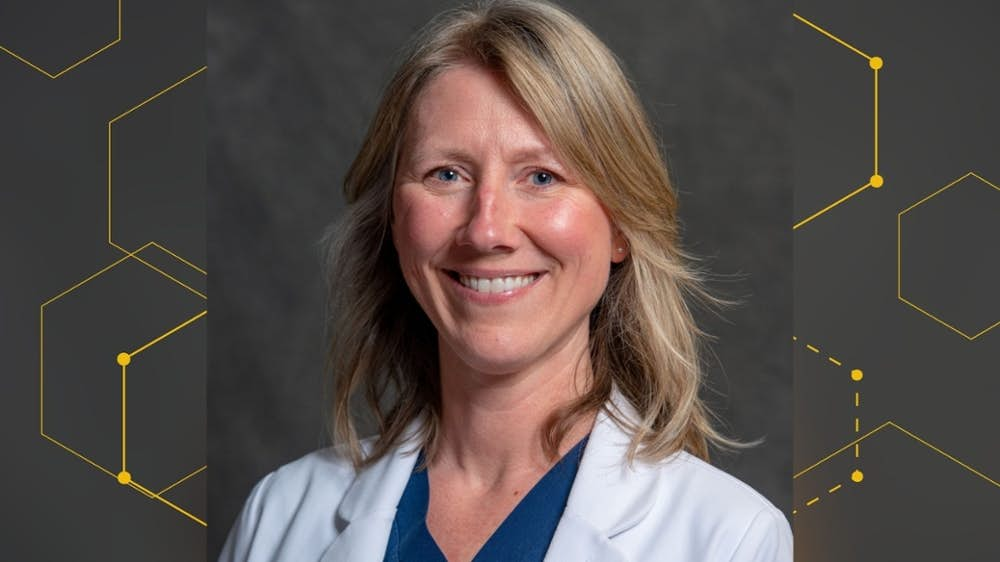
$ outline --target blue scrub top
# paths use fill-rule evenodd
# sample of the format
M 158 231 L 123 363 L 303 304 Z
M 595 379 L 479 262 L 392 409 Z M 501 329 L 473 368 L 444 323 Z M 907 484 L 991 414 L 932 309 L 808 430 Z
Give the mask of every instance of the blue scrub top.
M 490 562 L 494 561 L 515 562 L 542 561 L 550 543 L 567 501 L 588 436 L 585 437 L 560 459 L 522 499 L 481 548 L 474 558 L 473 562 Z M 424 462 L 424 455 L 421 451 L 397 508 L 383 562 L 445 562 L 446 559 L 429 532 L 426 523 L 429 495 L 429 486 L 426 469 L 417 470 Z

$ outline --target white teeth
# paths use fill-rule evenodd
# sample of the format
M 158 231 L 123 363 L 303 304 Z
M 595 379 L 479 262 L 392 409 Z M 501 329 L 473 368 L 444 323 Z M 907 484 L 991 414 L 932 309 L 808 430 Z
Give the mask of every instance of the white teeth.
M 499 293 L 508 292 L 529 285 L 537 278 L 538 274 L 530 274 L 522 276 L 512 276 L 496 278 L 482 278 L 460 275 L 459 280 L 462 285 L 481 293 Z

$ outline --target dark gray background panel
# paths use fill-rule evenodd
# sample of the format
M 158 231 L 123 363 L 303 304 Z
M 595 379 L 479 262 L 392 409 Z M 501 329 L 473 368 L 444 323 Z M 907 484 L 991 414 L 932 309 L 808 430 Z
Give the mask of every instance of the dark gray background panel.
M 0 254 L 3 258 L 0 292 L 0 435 L 4 452 L 0 466 L 0 558 L 7 560 L 155 561 L 204 560 L 206 528 L 160 502 L 151 500 L 40 436 L 41 304 L 124 256 L 107 242 L 108 122 L 205 64 L 203 2 L 124 2 L 121 41 L 69 71 L 59 72 L 118 38 L 117 1 L 48 0 L 40 2 L 4 2 L 0 8 L 0 44 L 42 68 L 42 72 L 0 51 Z M 116 472 L 120 467 L 120 368 L 115 362 L 116 353 L 135 350 L 206 307 L 204 300 L 134 259 L 128 259 L 45 308 L 45 433 Z M 204 193 L 204 74 L 136 112 L 114 125 L 116 218 L 140 213 L 150 201 L 170 201 L 172 210 L 189 211 L 194 219 L 178 221 L 180 213 L 156 212 L 156 221 L 116 223 L 116 240 L 131 250 L 153 239 L 188 256 L 205 254 Z M 127 467 L 135 481 L 157 491 L 205 463 L 205 319 L 137 354 L 128 370 Z M 206 471 L 163 494 L 163 498 L 206 520 Z M 152 264 L 197 286 L 199 274 L 156 249 L 140 254 Z M 156 113 L 169 106 L 174 113 L 168 120 L 155 119 Z
M 1000 121 L 996 97 L 1000 51 L 996 46 L 997 6 L 978 2 L 828 2 L 800 0 L 796 12 L 885 63 L 879 74 L 879 173 L 886 179 L 882 188 L 866 190 L 795 231 L 795 471 L 794 524 L 798 559 L 813 561 L 875 561 L 1000 560 L 996 535 L 1000 497 L 1000 449 L 997 445 L 1000 333 L 996 328 L 971 340 L 897 298 L 897 272 L 902 271 L 902 295 L 971 336 L 999 320 L 1000 192 L 971 176 L 898 218 L 910 206 L 972 171 L 999 186 L 996 132 Z M 869 61 L 796 21 L 791 49 L 795 103 L 795 211 L 797 220 L 866 183 L 874 168 L 874 83 Z M 856 459 L 851 448 L 805 473 L 809 467 L 871 430 Z M 850 380 L 852 369 L 863 370 L 861 381 Z M 856 469 L 864 475 L 860 484 L 850 478 Z
M 342 212 L 341 181 L 366 129 L 400 48 L 412 33 L 451 2 L 426 0 L 410 2 L 306 2 L 249 4 L 232 0 L 218 0 L 209 5 L 209 258 L 214 315 L 210 324 L 209 436 L 212 477 L 209 553 L 217 552 L 250 487 L 267 472 L 323 444 L 323 316 L 318 241 L 325 227 Z M 766 446 L 716 460 L 783 508 L 790 506 L 791 430 L 791 143 L 791 78 L 782 58 L 792 26 L 786 2 L 565 2 L 622 60 L 654 122 L 680 194 L 686 247 L 704 258 L 717 293 L 744 302 L 718 316 L 703 314 L 702 325 L 719 339 L 712 347 L 709 399 L 726 421 L 728 434 L 744 439 L 766 438 Z

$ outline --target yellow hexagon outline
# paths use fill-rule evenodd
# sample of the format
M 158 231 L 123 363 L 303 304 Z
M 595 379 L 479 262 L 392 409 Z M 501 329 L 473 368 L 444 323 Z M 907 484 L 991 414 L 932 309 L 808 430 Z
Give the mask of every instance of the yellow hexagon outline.
M 880 189 L 884 184 L 884 178 L 879 174 L 878 155 L 878 109 L 879 105 L 878 98 L 878 81 L 879 71 L 884 65 L 884 61 L 881 57 L 869 55 L 823 28 L 798 14 L 793 12 L 793 17 L 804 24 L 858 55 L 866 59 L 869 67 L 873 72 L 874 92 L 873 103 L 874 111 L 873 134 L 874 138 L 873 171 L 872 175 L 865 184 L 855 189 L 851 192 L 816 212 L 801 220 L 794 223 L 793 231 L 805 225 L 870 188 Z
M 987 180 L 974 172 L 971 171 L 954 180 L 943 187 L 925 197 L 898 213 L 897 218 L 897 298 L 904 303 L 970 341 L 974 340 L 1000 325 L 1000 320 L 973 335 L 970 335 L 902 296 L 901 287 L 901 220 L 903 215 L 923 204 L 969 177 L 973 177 L 990 187 L 1000 192 L 1000 187 Z
M 118 0 L 117 20 L 118 26 L 116 38 L 102 47 L 78 60 L 70 65 L 54 74 L 44 69 L 10 49 L 0 44 L 0 51 L 4 52 L 33 69 L 54 80 L 93 58 L 122 41 L 122 0 Z
M 203 317 L 207 315 L 207 309 L 188 319 L 130 353 L 122 353 L 129 358 L 118 361 L 122 368 L 122 470 L 116 473 L 99 464 L 85 455 L 45 433 L 44 426 L 44 317 L 45 307 L 63 298 L 129 259 L 135 260 L 174 283 L 205 300 L 206 296 L 138 256 L 138 254 L 155 244 L 150 242 L 140 248 L 126 255 L 41 304 L 39 311 L 39 434 L 45 439 L 77 457 L 103 473 L 115 479 L 119 484 L 126 485 L 148 498 L 159 501 L 202 526 L 208 526 L 205 521 L 163 497 L 165 493 L 198 474 L 207 469 L 207 465 L 194 470 L 163 489 L 155 492 L 143 486 L 132 478 L 126 470 L 125 447 L 125 415 L 126 411 L 125 390 L 126 366 L 132 357 Z

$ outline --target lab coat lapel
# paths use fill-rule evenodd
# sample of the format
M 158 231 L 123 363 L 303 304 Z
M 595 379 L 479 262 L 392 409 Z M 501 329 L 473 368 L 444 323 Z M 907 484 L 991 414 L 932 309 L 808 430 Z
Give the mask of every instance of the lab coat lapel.
M 597 418 L 584 452 L 563 514 L 546 555 L 546 560 L 554 561 L 565 560 L 624 561 L 627 557 L 613 544 L 615 536 L 635 526 L 645 518 L 653 507 L 660 483 L 659 472 L 647 464 L 637 460 L 630 468 L 625 463 L 630 438 L 602 409 Z M 635 419 L 635 410 L 617 390 L 612 394 L 611 403 L 625 419 Z
M 345 561 L 376 562 L 383 559 L 399 499 L 413 470 L 419 447 L 413 439 L 420 426 L 419 418 L 412 422 L 404 434 L 403 445 L 396 448 L 373 465 L 362 471 L 351 485 L 337 509 L 334 523 L 338 528 L 338 535 L 323 554 L 321 562 Z

